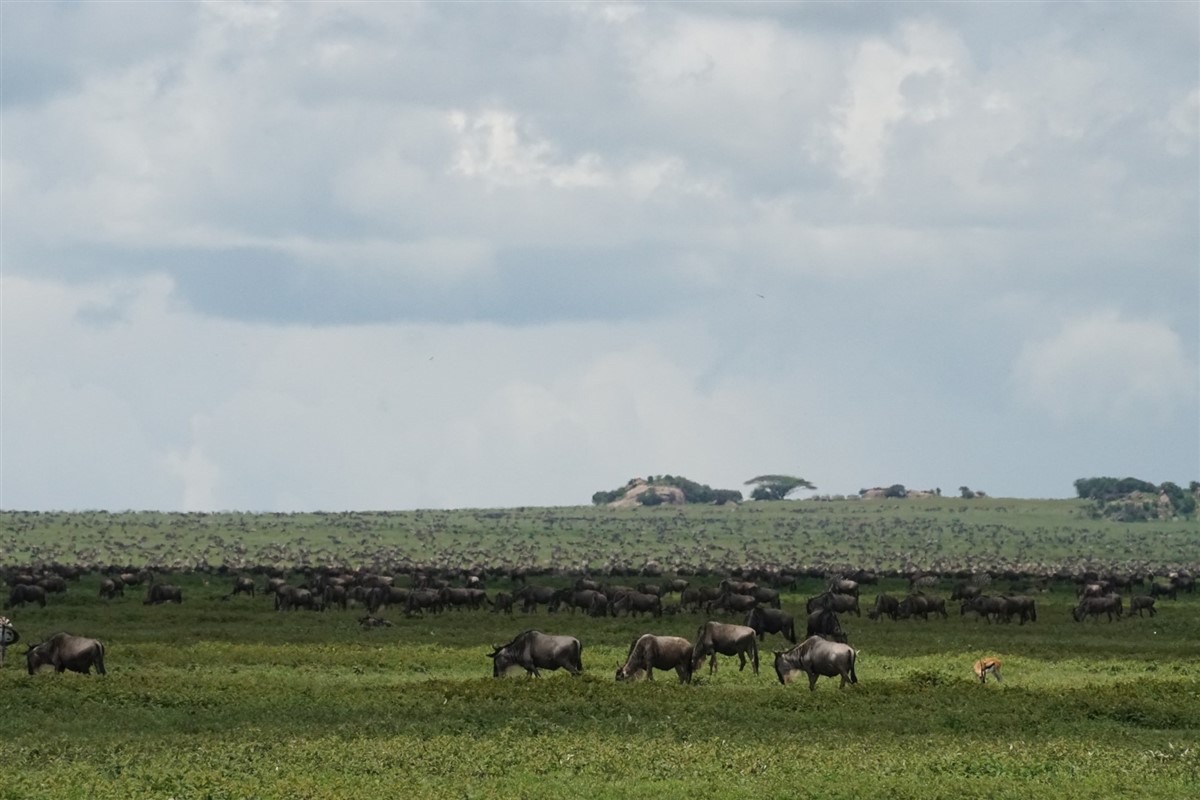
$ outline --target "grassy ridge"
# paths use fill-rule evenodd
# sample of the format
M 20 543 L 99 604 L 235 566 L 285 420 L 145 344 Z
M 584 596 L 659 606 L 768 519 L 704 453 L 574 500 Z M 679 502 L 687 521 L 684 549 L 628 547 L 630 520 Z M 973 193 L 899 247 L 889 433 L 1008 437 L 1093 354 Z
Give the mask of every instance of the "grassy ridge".
M 776 682 L 768 653 L 783 640 L 768 636 L 759 678 L 723 658 L 719 671 L 688 687 L 661 673 L 654 683 L 616 684 L 611 676 L 634 635 L 648 631 L 692 636 L 702 616 L 595 620 L 567 614 L 503 617 L 485 613 L 450 613 L 410 619 L 388 612 L 393 628 L 360 630 L 353 611 L 274 613 L 267 598 L 220 600 L 226 583 L 184 576 L 184 605 L 147 607 L 134 595 L 105 604 L 95 600 L 98 578 L 91 575 L 43 609 L 23 608 L 9 614 L 28 640 L 61 628 L 102 638 L 108 645 L 108 677 L 25 675 L 17 646 L 0 675 L 6 772 L 0 798 L 263 798 L 400 796 L 423 797 L 730 797 L 818 796 L 823 797 L 1186 797 L 1200 777 L 1200 597 L 1161 602 L 1158 618 L 1075 624 L 1066 613 L 1074 599 L 1064 585 L 1039 598 L 1038 623 L 994 626 L 957 616 L 925 623 L 842 619 L 860 653 L 859 684 L 843 692 L 824 679 L 814 692 Z M 579 636 L 584 645 L 585 676 L 493 680 L 486 651 L 527 626 Z M 1006 683 L 979 687 L 969 672 L 972 660 L 985 653 L 1003 657 Z M 783 601 L 793 613 L 819 585 L 810 581 Z
M 943 497 L 907 500 L 756 503 L 725 507 L 703 506 L 644 508 L 620 511 L 590 507 L 308 514 L 58 513 L 0 511 L 0 563 L 55 560 L 147 564 L 368 564 L 380 557 L 395 564 L 435 563 L 453 566 L 530 564 L 551 567 L 639 567 L 647 560 L 720 570 L 747 562 L 884 569 L 1034 564 L 1050 568 L 1087 563 L 1099 566 L 1137 564 L 1152 568 L 1200 564 L 1200 529 L 1194 519 L 1129 524 L 1090 518 L 1086 501 L 1073 500 L 962 499 Z

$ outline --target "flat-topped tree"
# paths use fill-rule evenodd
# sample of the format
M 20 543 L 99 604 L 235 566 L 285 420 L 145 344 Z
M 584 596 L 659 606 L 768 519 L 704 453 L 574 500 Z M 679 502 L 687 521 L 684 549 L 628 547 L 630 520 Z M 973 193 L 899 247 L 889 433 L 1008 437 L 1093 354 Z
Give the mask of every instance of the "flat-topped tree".
M 809 481 L 803 478 L 785 475 L 761 475 L 746 481 L 744 485 L 755 485 L 750 497 L 755 500 L 781 500 L 786 499 L 788 495 L 797 490 L 802 489 L 815 490 L 817 487 Z

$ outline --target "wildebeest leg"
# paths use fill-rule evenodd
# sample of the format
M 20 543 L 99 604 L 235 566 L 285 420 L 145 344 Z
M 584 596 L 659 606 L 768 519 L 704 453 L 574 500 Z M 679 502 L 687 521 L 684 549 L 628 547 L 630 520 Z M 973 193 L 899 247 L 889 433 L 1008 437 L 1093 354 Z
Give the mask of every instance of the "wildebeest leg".
M 710 675 L 717 671 L 717 664 L 716 651 L 714 650 L 710 657 Z
M 743 671 L 747 661 L 745 651 L 743 650 L 738 652 L 739 662 L 739 671 Z
M 815 671 L 813 672 L 809 672 L 808 674 L 810 686 L 810 691 L 815 691 L 815 685 L 817 681 L 817 675 Z

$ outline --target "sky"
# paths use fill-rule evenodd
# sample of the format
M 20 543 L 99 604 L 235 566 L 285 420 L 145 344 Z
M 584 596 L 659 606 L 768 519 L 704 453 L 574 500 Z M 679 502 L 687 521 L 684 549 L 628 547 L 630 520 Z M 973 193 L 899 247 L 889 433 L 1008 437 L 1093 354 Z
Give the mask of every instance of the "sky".
M 12 1 L 0 5 L 0 508 L 39 510 L 291 511 L 580 505 L 636 476 L 671 474 L 749 494 L 748 479 L 769 472 L 805 477 L 824 495 L 892 485 L 1036 498 L 1073 497 L 1076 478 L 1106 475 L 1183 483 L 1200 478 L 1200 3 L 68 3 Z

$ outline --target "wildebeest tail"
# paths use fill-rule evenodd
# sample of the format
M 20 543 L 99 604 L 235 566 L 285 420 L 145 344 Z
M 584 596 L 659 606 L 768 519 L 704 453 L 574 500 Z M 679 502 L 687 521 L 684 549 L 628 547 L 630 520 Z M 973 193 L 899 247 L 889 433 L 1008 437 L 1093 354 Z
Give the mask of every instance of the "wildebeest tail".
M 857 684 L 857 677 L 855 669 L 857 658 L 857 651 L 851 651 L 850 667 L 849 676 L 851 684 Z

